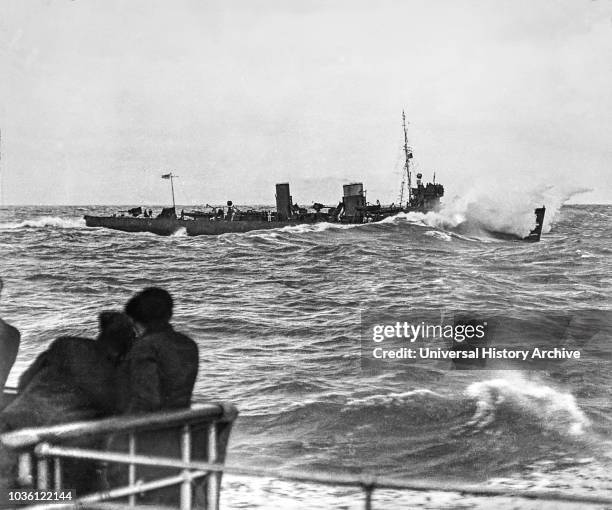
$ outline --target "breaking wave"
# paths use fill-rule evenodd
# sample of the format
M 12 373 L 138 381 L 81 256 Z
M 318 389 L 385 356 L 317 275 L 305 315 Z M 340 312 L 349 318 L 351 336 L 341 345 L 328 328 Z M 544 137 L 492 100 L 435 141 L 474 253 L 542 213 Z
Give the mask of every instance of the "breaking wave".
M 542 232 L 549 232 L 562 206 L 571 198 L 589 190 L 582 188 L 561 189 L 555 186 L 547 186 L 541 190 L 509 194 L 501 190 L 497 193 L 472 192 L 464 197 L 456 197 L 443 203 L 440 211 L 424 213 L 417 212 L 401 213 L 396 216 L 385 219 L 382 223 L 392 223 L 406 221 L 413 224 L 466 234 L 487 237 L 489 232 L 495 232 L 513 235 L 522 238 L 528 235 L 535 225 L 534 209 L 543 205 L 547 208 Z M 426 235 L 436 235 L 428 233 Z
M 319 223 L 303 224 L 287 226 L 274 230 L 278 232 L 284 232 L 298 234 L 314 232 L 323 232 L 329 230 L 344 230 L 358 227 L 362 227 L 368 224 L 350 224 L 332 223 L 323 222 Z
M 480 430 L 494 423 L 499 413 L 503 411 L 519 412 L 521 416 L 528 417 L 544 429 L 574 436 L 582 435 L 590 424 L 589 420 L 579 407 L 573 395 L 550 387 L 537 380 L 529 380 L 519 374 L 512 376 L 472 383 L 466 390 L 466 395 L 476 400 L 476 411 L 468 425 Z
M 426 231 L 424 235 L 431 237 L 432 237 L 445 241 L 451 241 L 452 237 L 448 234 L 440 231 L 434 230 L 429 230 L 431 231 Z
M 12 230 L 26 228 L 47 228 L 45 227 L 68 229 L 83 228 L 87 227 L 83 218 L 66 218 L 54 216 L 43 216 L 33 219 L 24 220 L 19 222 L 0 223 L 0 229 Z
M 181 227 L 170 236 L 173 237 L 186 237 L 187 235 L 187 231 L 185 227 Z

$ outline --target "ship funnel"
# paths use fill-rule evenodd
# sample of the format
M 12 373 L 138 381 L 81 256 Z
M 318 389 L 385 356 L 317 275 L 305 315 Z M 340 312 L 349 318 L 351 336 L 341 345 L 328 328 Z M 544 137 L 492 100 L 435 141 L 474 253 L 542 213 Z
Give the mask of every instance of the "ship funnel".
M 291 218 L 292 203 L 292 198 L 290 192 L 289 183 L 280 183 L 276 185 L 276 201 L 277 217 L 279 221 L 283 221 Z
M 343 200 L 345 217 L 350 218 L 351 221 L 358 222 L 363 218 L 363 211 L 366 205 L 364 192 L 362 183 L 351 183 L 343 186 Z

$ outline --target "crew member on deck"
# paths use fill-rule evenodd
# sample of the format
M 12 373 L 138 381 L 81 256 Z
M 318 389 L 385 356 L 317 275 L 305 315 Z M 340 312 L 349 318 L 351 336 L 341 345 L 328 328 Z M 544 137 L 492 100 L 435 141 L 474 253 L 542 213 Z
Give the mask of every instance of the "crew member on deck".
M 125 314 L 118 312 L 102 312 L 99 316 L 100 333 L 96 341 L 87 338 L 75 337 L 60 337 L 52 342 L 46 350 L 42 352 L 20 377 L 18 386 L 19 394 L 16 399 L 0 412 L 0 430 L 12 430 L 17 428 L 49 425 L 76 420 L 93 418 L 111 414 L 116 408 L 115 371 L 119 362 L 131 346 L 134 336 L 133 324 Z
M 60 337 L 41 353 L 19 379 L 19 395 L 0 412 L 0 432 L 29 427 L 51 425 L 73 421 L 91 419 L 107 416 L 116 411 L 116 394 L 117 368 L 119 361 L 131 345 L 134 335 L 132 321 L 121 312 L 102 312 L 99 317 L 100 333 L 96 341 L 87 338 L 73 337 Z M 99 466 L 95 461 L 80 459 L 63 459 L 62 463 L 64 484 L 81 494 L 100 490 Z M 0 492 L 15 484 L 16 468 L 16 452 L 5 450 L 0 446 Z M 80 445 L 87 448 L 98 448 L 102 446 L 97 439 L 85 438 L 79 440 Z M 2 494 L 0 494 L 0 508 L 2 504 Z
M 198 369 L 199 358 L 198 347 L 191 338 L 174 330 L 170 322 L 173 311 L 173 300 L 168 292 L 159 288 L 151 287 L 142 291 L 130 299 L 126 305 L 125 311 L 132 319 L 139 335 L 126 359 L 121 376 L 125 382 L 122 386 L 126 392 L 119 395 L 120 411 L 127 414 L 155 411 L 163 409 L 189 407 Z

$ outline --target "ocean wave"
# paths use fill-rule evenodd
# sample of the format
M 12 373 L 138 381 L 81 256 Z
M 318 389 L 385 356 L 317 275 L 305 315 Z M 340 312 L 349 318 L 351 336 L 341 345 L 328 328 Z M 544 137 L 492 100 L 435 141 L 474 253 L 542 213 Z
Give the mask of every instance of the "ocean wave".
M 515 193 L 507 193 L 500 189 L 497 193 L 490 190 L 486 193 L 476 192 L 464 198 L 456 199 L 445 205 L 441 213 L 444 218 L 451 216 L 454 220 L 460 217 L 465 218 L 461 225 L 469 232 L 496 232 L 514 235 L 520 238 L 526 237 L 535 225 L 535 208 L 545 206 L 546 210 L 542 232 L 549 232 L 557 217 L 562 206 L 575 195 L 585 192 L 583 188 L 565 188 L 558 186 L 550 185 L 539 189 L 519 190 Z
M 43 216 L 41 217 L 29 219 L 18 222 L 0 223 L 0 229 L 12 230 L 26 228 L 45 228 L 49 227 L 53 228 L 72 229 L 78 229 L 87 227 L 83 218 L 69 218 L 53 216 Z
M 542 189 L 526 191 L 522 193 L 509 194 L 501 189 L 498 193 L 489 190 L 485 193 L 474 190 L 462 197 L 458 196 L 444 202 L 438 211 L 401 213 L 384 219 L 381 224 L 406 222 L 419 226 L 439 229 L 477 237 L 481 239 L 489 238 L 491 232 L 503 233 L 522 238 L 528 235 L 535 225 L 535 208 L 543 205 L 547 208 L 543 228 L 544 233 L 549 232 L 562 206 L 573 197 L 588 190 L 580 188 L 563 188 L 555 186 L 547 186 Z
M 358 224 L 347 224 L 337 223 L 320 222 L 316 223 L 293 225 L 282 227 L 278 229 L 273 229 L 279 232 L 298 234 L 302 234 L 314 232 L 324 232 L 330 230 L 345 230 L 364 226 L 368 223 Z
M 426 231 L 424 235 L 431 237 L 432 237 L 445 241 L 450 241 L 452 240 L 452 236 L 446 233 L 435 230 L 429 230 L 431 231 Z
M 176 297 L 176 328 L 191 335 L 200 345 L 201 367 L 194 401 L 223 400 L 234 402 L 241 412 L 230 446 L 230 455 L 241 461 L 270 462 L 281 468 L 356 466 L 366 471 L 402 476 L 454 476 L 478 479 L 494 476 L 522 476 L 527 466 L 569 458 L 597 457 L 595 465 L 607 473 L 611 463 L 602 459 L 610 436 L 609 316 L 579 318 L 557 326 L 569 335 L 549 334 L 553 327 L 538 321 L 534 337 L 520 327 L 533 309 L 548 314 L 590 307 L 607 310 L 610 297 L 607 266 L 612 210 L 609 206 L 574 206 L 563 208 L 547 241 L 537 244 L 495 242 L 468 212 L 452 201 L 438 213 L 403 213 L 382 223 L 353 225 L 315 224 L 241 234 L 179 238 L 83 228 L 77 209 L 10 210 L 0 223 L 11 223 L 13 230 L 3 230 L 5 292 L 1 303 L 3 318 L 20 328 L 24 342 L 13 380 L 53 337 L 66 333 L 94 337 L 98 310 L 119 306 L 143 286 L 162 285 Z M 391 366 L 376 377 L 359 370 L 360 310 L 369 309 L 403 318 L 403 311 L 430 307 L 484 311 L 489 317 L 504 312 L 503 334 L 512 345 L 540 341 L 582 346 L 581 360 L 558 363 L 545 376 L 516 378 L 509 372 L 448 371 L 446 366 Z M 73 220 L 78 228 L 66 231 L 45 223 L 44 216 Z M 490 214 L 511 215 L 511 209 L 501 201 Z M 534 203 L 526 209 L 529 222 L 533 220 Z
M 358 407 L 383 406 L 387 407 L 392 406 L 400 406 L 406 403 L 406 402 L 425 397 L 444 398 L 444 396 L 429 389 L 423 388 L 417 389 L 399 393 L 392 392 L 392 393 L 369 395 L 361 398 L 357 397 L 349 398 L 346 403 L 346 407 Z
M 466 395 L 476 401 L 476 411 L 468 425 L 478 429 L 482 429 L 494 423 L 498 414 L 502 409 L 518 412 L 524 417 L 529 417 L 539 426 L 545 429 L 576 436 L 584 434 L 586 429 L 590 425 L 590 421 L 579 407 L 574 397 L 571 393 L 561 391 L 547 385 L 538 380 L 529 380 L 519 375 L 511 376 L 472 383 L 466 390 Z
M 182 227 L 172 234 L 171 233 L 171 237 L 187 237 L 187 231 L 185 227 Z

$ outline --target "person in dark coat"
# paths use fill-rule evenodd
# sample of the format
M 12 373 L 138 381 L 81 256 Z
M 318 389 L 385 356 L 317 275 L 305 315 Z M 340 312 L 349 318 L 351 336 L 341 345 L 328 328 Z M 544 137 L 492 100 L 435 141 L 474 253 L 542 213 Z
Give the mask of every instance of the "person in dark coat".
M 116 410 L 116 370 L 119 363 L 131 346 L 135 335 L 132 322 L 125 314 L 118 312 L 102 312 L 99 316 L 100 333 L 96 341 L 85 338 L 67 336 L 58 338 L 41 354 L 20 377 L 18 389 L 19 395 L 0 414 L 0 431 L 12 430 L 24 427 L 43 426 L 78 420 L 91 419 L 111 414 Z
M 2 391 L 6 383 L 7 378 L 16 359 L 18 353 L 20 342 L 20 333 L 18 329 L 10 325 L 0 318 L 0 391 Z M 0 278 L 0 294 L 2 290 L 3 283 Z
M 119 396 L 121 413 L 134 414 L 189 407 L 198 370 L 199 358 L 198 347 L 191 338 L 174 330 L 170 322 L 173 311 L 173 300 L 168 292 L 159 288 L 151 287 L 143 290 L 131 298 L 125 306 L 125 312 L 134 322 L 138 335 L 120 370 L 122 381 L 118 386 L 123 389 Z M 176 442 L 168 440 L 168 430 L 152 430 L 141 432 L 138 437 L 138 451 L 146 455 L 165 457 L 175 457 L 179 454 Z M 177 500 L 180 490 L 176 487 L 169 487 L 139 496 L 138 502 L 143 505 L 149 503 L 172 505 Z M 125 486 L 130 478 L 126 465 L 110 465 L 105 474 L 108 487 Z M 139 479 L 149 480 L 175 475 L 175 470 L 164 468 L 141 466 L 138 471 Z M 109 451 L 128 452 L 127 437 L 117 435 L 111 439 L 107 447 Z
M 173 300 L 168 292 L 159 288 L 152 287 L 145 289 L 130 299 L 126 305 L 125 312 L 134 322 L 139 334 L 126 358 L 124 375 L 127 379 L 127 393 L 123 399 L 120 411 L 130 414 L 176 408 L 189 407 L 198 369 L 199 359 L 198 347 L 191 338 L 174 330 L 170 322 L 173 311 Z
M 77 337 L 61 337 L 56 339 L 30 366 L 20 377 L 17 398 L 0 412 L 0 433 L 27 427 L 46 426 L 75 421 L 101 418 L 117 411 L 117 370 L 119 363 L 131 346 L 135 336 L 132 321 L 122 312 L 102 312 L 99 316 L 100 333 L 96 340 Z M 64 485 L 76 490 L 78 496 L 101 489 L 101 469 L 97 462 L 77 459 L 65 459 L 62 463 Z M 6 451 L 0 446 L 0 489 L 14 486 L 16 474 L 16 460 L 14 452 Z M 77 441 L 74 446 L 96 448 L 102 446 L 98 439 L 83 438 Z

